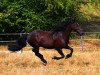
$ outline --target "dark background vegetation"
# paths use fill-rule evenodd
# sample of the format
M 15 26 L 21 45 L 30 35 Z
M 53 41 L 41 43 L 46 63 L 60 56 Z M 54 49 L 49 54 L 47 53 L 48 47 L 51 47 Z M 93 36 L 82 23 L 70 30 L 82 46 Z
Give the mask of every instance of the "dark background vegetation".
M 46 31 L 51 29 L 53 27 L 57 25 L 62 21 L 66 19 L 67 20 L 71 19 L 76 18 L 77 20 L 84 29 L 85 31 L 88 30 L 93 31 L 98 30 L 99 32 L 100 22 L 100 12 L 98 12 L 98 10 L 100 7 L 100 5 L 99 0 L 0 0 L 0 33 L 25 33 L 30 32 L 37 29 L 44 30 Z M 95 30 L 93 30 L 94 28 L 95 26 Z

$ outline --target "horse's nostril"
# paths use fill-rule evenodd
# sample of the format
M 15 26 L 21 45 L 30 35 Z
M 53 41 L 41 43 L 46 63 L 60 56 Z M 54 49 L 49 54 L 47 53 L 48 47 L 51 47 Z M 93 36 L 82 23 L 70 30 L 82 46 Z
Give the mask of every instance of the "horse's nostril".
M 84 35 L 83 31 L 82 33 L 81 31 L 80 36 Z

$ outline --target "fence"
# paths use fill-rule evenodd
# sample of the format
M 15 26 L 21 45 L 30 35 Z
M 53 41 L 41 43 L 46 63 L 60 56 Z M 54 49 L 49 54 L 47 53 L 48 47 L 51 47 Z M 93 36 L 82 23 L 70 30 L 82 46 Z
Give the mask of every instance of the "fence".
M 70 36 L 70 41 L 73 41 L 76 42 L 77 45 L 77 42 L 78 42 L 78 46 L 74 46 L 73 48 L 79 48 L 82 47 L 83 48 L 82 44 L 83 45 L 82 42 L 85 42 L 85 43 L 91 41 L 93 43 L 96 42 L 96 41 L 100 43 L 100 32 L 85 32 L 84 37 L 83 37 L 84 39 L 83 40 L 82 39 L 80 40 L 81 37 L 77 35 L 77 33 L 73 32 L 71 33 L 71 36 Z M 0 44 L 4 43 L 15 42 L 17 38 L 19 38 L 21 36 L 26 34 L 29 34 L 29 33 L 2 33 L 2 34 L 0 34 Z M 84 48 L 85 48 L 85 45 Z M 79 41 L 79 42 L 78 41 Z M 81 44 L 81 45 L 80 44 Z M 80 45 L 80 46 L 79 45 Z M 99 46 L 100 46 L 100 45 Z

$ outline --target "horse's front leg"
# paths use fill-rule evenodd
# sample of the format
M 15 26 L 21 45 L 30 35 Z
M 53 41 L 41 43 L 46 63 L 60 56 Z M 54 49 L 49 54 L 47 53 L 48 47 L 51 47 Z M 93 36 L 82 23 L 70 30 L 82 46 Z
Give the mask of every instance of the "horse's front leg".
M 56 49 L 57 51 L 61 56 L 62 57 L 60 57 L 55 56 L 52 58 L 58 60 L 64 58 L 65 57 L 62 51 L 62 49 Z
M 71 51 L 70 53 L 66 55 L 66 59 L 72 56 L 73 50 L 74 49 L 68 46 L 65 48 L 68 49 Z

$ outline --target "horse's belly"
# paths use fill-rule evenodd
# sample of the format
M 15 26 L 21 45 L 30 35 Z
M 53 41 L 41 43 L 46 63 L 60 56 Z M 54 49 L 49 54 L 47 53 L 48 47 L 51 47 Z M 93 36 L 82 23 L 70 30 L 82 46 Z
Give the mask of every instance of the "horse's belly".
M 54 46 L 57 48 L 62 48 L 66 47 L 66 45 L 65 41 L 60 39 L 56 39 L 54 43 Z

